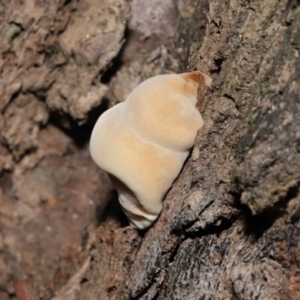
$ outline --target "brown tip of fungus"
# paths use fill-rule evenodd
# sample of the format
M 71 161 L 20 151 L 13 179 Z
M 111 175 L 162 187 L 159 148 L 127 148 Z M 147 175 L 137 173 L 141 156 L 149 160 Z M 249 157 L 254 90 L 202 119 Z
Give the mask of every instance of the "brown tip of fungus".
M 188 79 L 192 80 L 197 83 L 199 83 L 200 77 L 201 77 L 201 73 L 197 71 L 193 72 L 187 74 Z
M 195 71 L 193 72 L 182 74 L 184 77 L 186 81 L 193 81 L 198 84 L 204 83 L 206 86 L 210 86 L 212 81 L 212 79 L 208 76 L 207 75 L 202 73 L 198 71 Z

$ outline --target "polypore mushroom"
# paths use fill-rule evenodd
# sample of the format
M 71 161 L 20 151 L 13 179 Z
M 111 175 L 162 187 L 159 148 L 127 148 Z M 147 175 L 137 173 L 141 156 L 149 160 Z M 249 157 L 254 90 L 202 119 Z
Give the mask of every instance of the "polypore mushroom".
M 139 229 L 144 229 L 150 226 L 158 217 L 162 208 L 162 202 L 167 192 L 178 175 L 194 143 L 197 132 L 203 125 L 203 119 L 196 107 L 197 97 L 197 91 L 199 84 L 211 85 L 211 78 L 199 71 L 190 73 L 161 75 L 146 80 L 133 90 L 126 100 L 103 113 L 98 120 L 93 130 L 90 143 L 90 150 L 92 158 L 99 167 L 106 171 L 117 190 L 119 195 L 119 201 L 132 227 Z

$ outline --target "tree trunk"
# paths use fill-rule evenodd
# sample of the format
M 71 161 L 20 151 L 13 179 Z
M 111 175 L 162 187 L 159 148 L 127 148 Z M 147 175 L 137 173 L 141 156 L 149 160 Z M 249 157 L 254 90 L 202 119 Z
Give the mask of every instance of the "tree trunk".
M 30 276 L 40 299 L 87 299 L 300 299 L 300 57 L 300 2 L 296 0 L 225 1 L 186 0 L 170 1 L 107 0 L 53 1 L 33 1 L 4 1 L 0 6 L 2 42 L 1 47 L 0 152 L 1 185 L 0 196 L 0 299 L 16 299 L 12 277 L 23 280 Z M 195 146 L 182 171 L 165 198 L 161 215 L 155 224 L 144 233 L 129 227 L 118 203 L 116 194 L 105 175 L 89 158 L 88 141 L 93 124 L 101 112 L 124 99 L 137 84 L 153 75 L 173 72 L 177 73 L 198 70 L 212 77 L 213 83 L 204 97 L 200 97 L 197 106 L 204 119 L 204 126 L 198 133 Z

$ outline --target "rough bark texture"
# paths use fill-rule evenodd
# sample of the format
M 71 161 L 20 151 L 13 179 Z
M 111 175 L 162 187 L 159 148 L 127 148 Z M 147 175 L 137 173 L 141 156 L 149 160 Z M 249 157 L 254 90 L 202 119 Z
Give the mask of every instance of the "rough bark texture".
M 300 3 L 296 0 L 212 1 L 198 0 L 162 1 L 83 0 L 79 1 L 4 1 L 0 5 L 1 58 L 0 105 L 0 299 L 16 299 L 13 277 L 21 281 L 29 277 L 41 299 L 258 299 L 300 299 L 300 293 L 300 73 Z M 129 92 L 144 79 L 159 73 L 192 71 L 197 69 L 213 77 L 213 86 L 208 91 L 199 91 L 198 107 L 204 118 L 205 124 L 198 134 L 195 147 L 178 178 L 167 195 L 158 221 L 146 232 L 139 232 L 129 227 L 110 184 L 105 176 L 91 161 L 88 154 L 87 143 L 95 118 L 105 109 L 125 99 Z

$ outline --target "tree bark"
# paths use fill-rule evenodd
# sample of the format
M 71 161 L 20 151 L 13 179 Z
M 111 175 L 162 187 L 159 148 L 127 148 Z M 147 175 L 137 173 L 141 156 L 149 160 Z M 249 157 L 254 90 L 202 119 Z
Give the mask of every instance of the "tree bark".
M 224 1 L 165 1 L 163 6 L 155 0 L 145 2 L 108 0 L 101 2 L 102 13 L 96 13 L 97 1 L 81 1 L 53 2 L 41 5 L 47 12 L 54 11 L 52 21 L 42 23 L 42 14 L 36 16 L 33 23 L 15 16 L 9 2 L 2 4 L 2 14 L 12 33 L 2 48 L 1 76 L 3 95 L 0 104 L 2 109 L 0 151 L 1 182 L 0 233 L 0 296 L 14 299 L 11 276 L 31 276 L 41 299 L 300 299 L 299 257 L 300 253 L 300 36 L 300 4 L 298 0 Z M 195 146 L 182 171 L 165 198 L 161 215 L 155 224 L 146 232 L 139 232 L 129 227 L 110 185 L 102 172 L 95 167 L 88 157 L 87 141 L 96 116 L 105 109 L 125 99 L 131 89 L 144 79 L 157 74 L 198 70 L 212 77 L 214 83 L 204 96 L 199 94 L 198 108 L 204 119 L 204 126 L 198 133 Z M 42 29 L 42 24 L 48 24 L 42 31 L 53 35 L 49 45 L 29 51 L 32 55 L 20 62 L 27 48 L 18 46 L 32 38 L 31 45 L 37 43 L 35 33 Z M 86 203 L 98 204 L 97 218 L 90 217 Z M 54 32 L 49 24 L 57 24 L 59 14 L 68 15 Z M 56 234 L 45 237 L 45 230 L 35 228 L 39 223 L 44 228 L 50 227 Z M 76 231 L 69 218 L 75 214 L 79 216 Z M 102 29 L 96 33 L 85 33 L 92 25 Z M 70 226 L 73 238 L 66 239 Z M 95 39 L 86 43 L 86 34 Z M 82 19 L 90 22 L 82 29 Z M 56 63 L 61 56 L 65 57 L 63 63 Z M 38 257 L 44 264 L 35 264 Z M 28 254 L 35 250 L 34 258 Z M 102 211 L 106 201 L 109 205 Z M 44 262 L 48 259 L 50 267 Z

